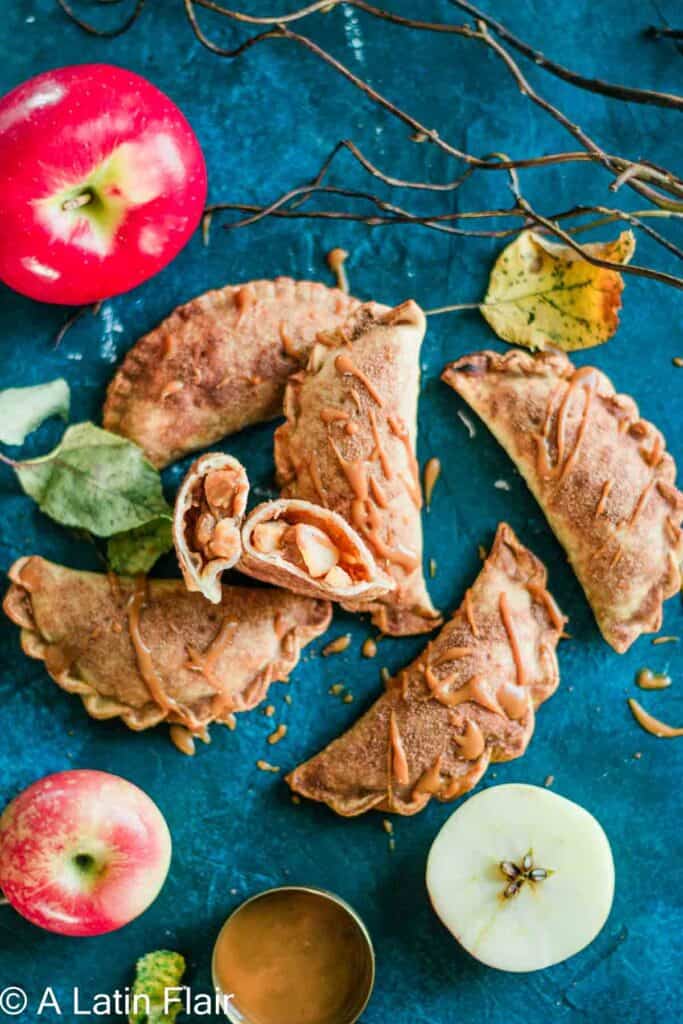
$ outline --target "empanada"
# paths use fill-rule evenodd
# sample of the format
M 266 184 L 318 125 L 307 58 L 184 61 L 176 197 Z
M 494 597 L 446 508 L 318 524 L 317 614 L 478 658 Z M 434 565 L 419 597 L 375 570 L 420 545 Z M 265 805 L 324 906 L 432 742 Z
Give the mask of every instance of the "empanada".
M 326 803 L 339 814 L 350 817 L 374 809 L 409 815 L 421 810 L 433 796 L 442 801 L 454 799 L 471 789 L 483 775 L 490 761 L 508 760 L 522 756 L 534 730 L 534 709 L 554 692 L 559 682 L 556 647 L 566 621 L 546 589 L 546 570 L 540 561 L 519 542 L 509 525 L 500 524 L 490 553 L 459 610 L 417 660 L 388 683 L 387 691 L 351 729 L 310 760 L 296 768 L 287 778 L 290 787 L 303 796 Z
M 440 622 L 426 589 L 422 568 L 421 489 L 415 451 L 420 348 L 425 329 L 425 317 L 415 302 L 409 301 L 391 310 L 371 304 L 360 307 L 341 328 L 319 335 L 306 370 L 291 376 L 285 392 L 286 422 L 275 431 L 275 463 L 283 497 L 310 501 L 341 514 L 364 540 L 380 566 L 396 583 L 394 591 L 377 600 L 358 599 L 343 602 L 350 611 L 371 611 L 374 623 L 384 632 L 395 635 L 429 632 Z
M 137 443 L 155 466 L 160 467 L 248 426 L 280 415 L 287 377 L 304 363 L 317 332 L 335 327 L 358 305 L 358 301 L 339 290 L 317 283 L 283 278 L 260 280 L 205 293 L 179 308 L 132 347 L 109 386 L 103 417 L 104 427 Z
M 213 453 L 202 456 L 192 465 L 179 489 L 174 512 L 173 534 L 179 564 L 188 589 L 202 592 L 213 604 L 221 601 L 220 577 L 223 571 L 233 567 L 250 576 L 304 595 L 342 602 L 360 599 L 369 600 L 386 594 L 395 588 L 394 580 L 380 569 L 366 544 L 340 515 L 315 504 L 295 499 L 282 499 L 263 503 L 253 510 L 242 527 L 249 487 L 246 469 L 230 455 Z
M 325 631 L 331 618 L 330 604 L 272 589 L 223 587 L 221 605 L 212 605 L 199 594 L 190 594 L 181 580 L 135 580 L 68 569 L 35 556 L 19 559 L 10 570 L 11 585 L 2 606 L 11 620 L 21 627 L 21 642 L 25 654 L 44 661 L 47 671 L 63 690 L 80 695 L 89 714 L 98 720 L 120 716 L 132 730 L 143 730 L 164 721 L 182 726 L 194 735 L 205 736 L 205 729 L 212 721 L 232 723 L 232 713 L 251 709 L 263 699 L 271 682 L 285 679 L 297 663 L 301 648 Z
M 188 471 L 178 491 L 175 503 L 173 521 L 173 537 L 179 564 L 188 590 L 201 593 L 216 605 L 223 599 L 220 578 L 224 571 L 233 567 L 241 556 L 241 525 L 245 513 L 249 491 L 249 483 L 245 469 L 237 459 L 222 453 L 208 453 L 195 460 Z
M 505 353 L 483 352 L 464 357 L 447 367 L 442 376 L 477 412 L 518 467 L 565 550 L 590 603 L 603 636 L 616 651 L 624 653 L 639 635 L 661 629 L 663 601 L 681 589 L 683 494 L 675 487 L 676 467 L 659 430 L 641 417 L 633 399 L 616 393 L 608 377 L 593 367 L 576 368 L 564 354 L 553 351 L 534 355 L 517 350 Z

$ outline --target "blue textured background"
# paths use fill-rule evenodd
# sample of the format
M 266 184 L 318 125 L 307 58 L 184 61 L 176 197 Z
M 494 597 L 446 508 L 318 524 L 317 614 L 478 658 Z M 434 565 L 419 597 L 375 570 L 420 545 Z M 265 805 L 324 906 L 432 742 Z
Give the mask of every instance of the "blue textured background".
M 476 312 L 432 319 L 425 346 L 419 458 L 439 454 L 445 467 L 426 524 L 426 554 L 439 560 L 431 591 L 442 609 L 453 609 L 477 571 L 477 544 L 489 542 L 498 520 L 505 517 L 549 566 L 552 591 L 571 618 L 572 639 L 561 646 L 562 688 L 538 716 L 537 731 L 525 759 L 491 770 L 483 783 L 555 780 L 554 789 L 595 812 L 612 840 L 617 872 L 616 900 L 609 921 L 596 942 L 579 956 L 543 973 L 516 977 L 486 969 L 465 955 L 432 915 L 422 879 L 429 844 L 452 808 L 434 803 L 415 819 L 396 820 L 396 851 L 390 852 L 379 814 L 348 822 L 315 805 L 293 806 L 282 780 L 255 770 L 255 760 L 268 756 L 288 769 L 344 729 L 378 693 L 380 665 L 397 669 L 418 651 L 422 641 L 383 641 L 375 661 L 359 657 L 368 625 L 337 613 L 331 635 L 351 629 L 354 645 L 343 655 L 322 661 L 315 643 L 288 685 L 272 688 L 277 718 L 290 726 L 286 740 L 274 749 L 265 744 L 273 723 L 258 711 L 240 718 L 236 733 L 215 727 L 212 744 L 191 761 L 175 752 L 164 729 L 137 736 L 118 723 L 96 723 L 19 651 L 16 628 L 2 622 L 0 805 L 43 774 L 74 766 L 117 771 L 144 787 L 164 810 L 175 840 L 173 867 L 161 897 L 143 917 L 116 935 L 73 941 L 41 933 L 6 909 L 0 910 L 0 985 L 23 984 L 34 996 L 50 983 L 63 995 L 78 983 L 86 995 L 126 985 L 137 955 L 163 945 L 185 952 L 194 989 L 209 991 L 209 955 L 221 921 L 240 900 L 262 888 L 290 881 L 332 887 L 358 908 L 374 936 L 378 958 L 377 986 L 365 1024 L 474 1021 L 508 1024 L 596 1020 L 646 1024 L 679 1019 L 683 875 L 680 786 L 683 742 L 651 739 L 635 725 L 625 704 L 639 666 L 672 672 L 672 690 L 645 695 L 643 703 L 666 720 L 683 722 L 680 645 L 653 647 L 646 637 L 620 658 L 601 641 L 582 594 L 535 504 L 499 448 L 480 426 L 472 442 L 456 414 L 460 402 L 437 378 L 446 360 L 496 341 Z M 319 63 L 289 43 L 268 43 L 234 64 L 211 56 L 192 40 L 178 1 L 152 4 L 129 34 L 115 41 L 89 39 L 66 21 L 51 0 L 4 0 L 0 94 L 37 71 L 80 60 L 119 62 L 150 78 L 184 108 L 208 157 L 211 199 L 263 200 L 310 177 L 338 137 L 351 136 L 381 165 L 404 176 L 452 177 L 455 169 L 440 152 L 410 142 L 405 131 Z M 105 385 L 126 349 L 177 304 L 212 286 L 282 273 L 330 280 L 323 256 L 335 244 L 347 247 L 353 292 L 390 303 L 414 296 L 424 307 L 481 299 L 497 242 L 453 239 L 411 227 L 385 229 L 270 220 L 240 233 L 226 233 L 215 223 L 208 249 L 197 236 L 169 269 L 131 294 L 105 303 L 99 318 L 82 318 L 56 352 L 51 343 L 64 311 L 34 304 L 0 287 L 1 386 L 22 385 L 65 375 L 73 389 L 72 419 L 99 418 Z M 477 154 L 500 149 L 517 156 L 575 147 L 554 123 L 529 106 L 493 56 L 469 41 L 413 35 L 340 9 L 309 26 L 316 39 L 451 140 Z M 683 59 L 672 43 L 645 40 L 641 30 L 664 13 L 675 22 L 677 3 L 570 0 L 500 0 L 487 5 L 548 53 L 586 72 L 670 91 L 680 87 Z M 682 457 L 683 392 L 670 358 L 682 353 L 680 295 L 657 285 L 627 277 L 622 325 L 608 345 L 578 357 L 598 363 L 665 432 L 674 455 Z M 680 115 L 580 93 L 530 67 L 531 78 L 611 150 L 681 168 L 683 153 Z M 3 571 L 19 556 L 34 552 L 75 567 L 98 568 L 93 548 L 43 517 L 5 469 L 1 473 L 0 561 Z M 610 203 L 608 176 L 572 165 L 521 177 L 529 196 L 547 212 L 590 200 Z M 271 425 L 230 440 L 227 448 L 245 461 L 257 486 L 272 487 Z M 508 202 L 501 176 L 478 177 L 449 199 L 455 210 Z M 417 15 L 459 19 L 447 2 L 391 5 Z M 30 440 L 26 452 L 46 451 L 62 429 L 51 423 Z M 680 599 L 667 604 L 664 632 L 683 635 Z M 342 680 L 356 695 L 350 706 L 328 695 L 329 686 Z M 201 20 L 226 42 L 237 38 L 232 28 L 205 14 Z M 120 9 L 80 3 L 85 16 L 118 17 Z M 164 475 L 171 498 L 185 466 L 179 464 Z M 640 239 L 640 261 L 661 257 Z M 264 13 L 272 4 L 252 0 L 251 11 Z M 497 479 L 510 481 L 510 493 L 493 488 Z M 159 569 L 175 574 L 170 556 Z

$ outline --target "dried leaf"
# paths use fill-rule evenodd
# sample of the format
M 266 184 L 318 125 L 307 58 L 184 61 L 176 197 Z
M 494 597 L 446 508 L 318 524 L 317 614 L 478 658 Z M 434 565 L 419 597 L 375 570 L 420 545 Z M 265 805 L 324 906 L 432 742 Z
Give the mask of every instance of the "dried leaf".
M 147 573 L 161 556 L 173 548 L 172 527 L 172 517 L 168 515 L 154 520 L 147 524 L 114 536 L 108 540 L 107 555 L 110 567 L 116 574 L 132 576 Z
M 623 285 L 622 275 L 617 272 L 592 265 L 567 246 L 553 242 L 528 229 L 502 251 L 492 270 L 487 294 L 481 308 L 482 314 L 498 336 L 506 341 L 533 349 L 542 349 L 552 345 L 567 351 L 592 347 L 606 342 L 617 330 Z M 632 231 L 625 231 L 613 242 L 588 244 L 584 247 L 591 255 L 622 264 L 629 263 L 635 250 L 635 239 Z
M 19 388 L 11 388 L 0 391 L 0 441 L 9 445 L 21 445 L 27 436 L 47 419 L 52 416 L 58 415 L 67 421 L 70 407 L 70 391 L 67 382 L 60 377 L 50 382 L 44 384 Z
M 146 459 L 138 447 L 125 439 L 85 422 L 68 428 L 57 448 L 43 458 L 17 464 L 16 471 L 24 491 L 36 500 L 43 512 L 63 525 L 84 529 L 100 537 L 110 537 L 171 515 L 171 510 L 164 498 L 159 473 Z

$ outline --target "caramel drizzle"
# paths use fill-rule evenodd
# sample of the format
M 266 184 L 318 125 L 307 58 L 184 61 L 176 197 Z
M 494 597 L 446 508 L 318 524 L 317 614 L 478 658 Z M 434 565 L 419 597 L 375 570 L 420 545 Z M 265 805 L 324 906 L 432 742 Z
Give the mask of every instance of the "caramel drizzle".
M 646 503 L 655 485 L 656 480 L 650 480 L 641 493 L 635 506 L 629 522 L 629 526 L 634 526 L 642 513 Z
M 463 735 L 455 734 L 454 739 L 464 760 L 475 760 L 480 757 L 485 748 L 485 739 L 481 730 L 477 723 L 469 719 L 466 724 Z
M 453 647 L 447 648 L 439 654 L 434 664 L 436 665 L 440 665 L 447 662 L 458 660 L 471 656 L 474 650 L 470 647 L 455 646 Z
M 595 511 L 594 518 L 597 519 L 604 513 L 606 502 L 613 487 L 614 480 L 608 479 L 604 483 L 601 492 L 600 498 Z
M 382 444 L 378 429 L 377 421 L 374 409 L 370 408 L 368 412 L 375 448 L 370 458 L 372 459 L 379 458 L 384 476 L 387 480 L 392 480 L 393 474 L 390 461 Z
M 337 409 L 332 407 L 326 407 L 320 411 L 320 417 L 325 424 L 329 424 L 338 421 L 342 421 L 344 422 L 349 420 L 349 413 L 341 409 Z
M 167 715 L 173 712 L 190 731 L 197 731 L 203 728 L 190 710 L 182 706 L 165 692 L 163 681 L 156 671 L 150 651 L 143 639 L 140 626 L 140 614 L 147 601 L 147 577 L 141 576 L 136 579 L 135 588 L 127 604 L 128 625 L 139 672 L 154 702 Z
M 409 784 L 410 777 L 407 759 L 394 710 L 392 709 L 390 717 L 390 738 L 392 772 L 401 786 Z
M 648 451 L 641 448 L 641 453 L 647 464 L 651 467 L 656 468 L 662 460 L 664 453 L 664 443 L 661 434 L 656 434 L 652 448 Z
M 425 669 L 425 680 L 432 696 L 447 707 L 451 708 L 470 701 L 478 704 L 485 709 L 499 715 L 503 716 L 503 711 L 499 703 L 490 694 L 482 677 L 477 675 L 471 677 L 469 681 L 456 690 L 447 689 L 452 679 L 438 680 L 429 666 Z
M 552 395 L 549 403 L 542 435 L 537 438 L 537 457 L 539 474 L 546 478 L 556 478 L 560 483 L 575 463 L 587 428 L 591 404 L 597 389 L 597 377 L 592 367 L 583 367 L 576 370 L 570 379 L 557 412 L 556 429 L 556 446 L 557 450 L 556 463 L 554 467 L 549 462 L 546 443 L 550 433 L 551 424 L 557 392 Z M 567 422 L 572 399 L 577 390 L 583 393 L 584 401 L 581 419 L 571 451 L 566 452 L 567 440 Z
M 358 368 L 347 353 L 341 353 L 335 359 L 335 369 L 342 375 L 351 375 L 361 382 L 378 406 L 382 407 L 384 403 L 382 397 L 365 373 Z
M 368 492 L 367 469 L 362 459 L 350 460 L 346 460 L 332 438 L 328 436 L 328 441 L 332 448 L 335 454 L 339 464 L 356 498 L 360 502 L 366 502 L 368 498 Z
M 683 736 L 683 728 L 679 728 L 673 727 L 657 719 L 646 711 L 637 700 L 630 698 L 628 703 L 634 717 L 640 726 L 650 734 L 659 738 L 674 738 Z
M 322 481 L 320 470 L 316 454 L 313 452 L 310 454 L 308 466 L 312 482 L 317 494 L 320 503 L 324 508 L 328 508 L 328 503 L 327 498 Z
M 384 509 L 388 508 L 389 502 L 377 479 L 373 476 L 369 476 L 369 488 L 375 502 L 380 508 Z
M 498 688 L 496 696 L 507 717 L 511 720 L 519 720 L 523 718 L 527 712 L 529 704 L 528 699 L 528 690 L 523 686 L 516 685 L 512 683 L 505 682 Z
M 419 565 L 419 560 L 416 555 L 401 548 L 393 548 L 380 538 L 378 531 L 381 524 L 381 518 L 377 509 L 373 504 L 366 503 L 366 518 L 360 525 L 361 531 L 373 548 L 378 556 L 393 564 L 399 565 L 407 572 L 413 572 Z
M 419 468 L 408 432 L 404 424 L 397 417 L 387 416 L 387 422 L 393 434 L 403 443 L 406 452 L 411 478 L 410 482 L 402 478 L 411 498 L 418 509 L 422 507 L 422 498 L 419 474 Z
M 239 288 L 235 294 L 235 303 L 238 313 L 236 322 L 236 326 L 240 326 L 243 320 L 250 310 L 255 304 L 255 298 L 252 289 L 248 284 Z
M 233 710 L 236 705 L 232 694 L 224 692 L 221 679 L 217 676 L 215 671 L 218 661 L 225 651 L 233 642 L 238 626 L 238 622 L 223 619 L 213 640 L 205 652 L 201 654 L 192 647 L 188 647 L 189 666 L 192 670 L 201 672 L 204 677 L 216 691 L 212 704 L 212 717 L 217 718 L 225 712 Z
M 518 641 L 514 629 L 507 596 L 505 592 L 501 592 L 499 600 L 499 611 L 508 639 L 511 648 L 516 669 L 517 681 L 518 686 L 524 687 L 527 683 L 525 670 Z
M 561 631 L 564 627 L 566 618 L 561 611 L 549 591 L 545 587 L 529 582 L 526 586 L 527 591 L 535 602 L 543 605 L 554 628 Z
M 412 791 L 411 800 L 417 799 L 420 795 L 425 794 L 434 795 L 438 793 L 442 786 L 442 779 L 441 774 L 443 758 L 443 754 L 439 754 L 432 766 L 425 771 L 420 777 Z
M 479 638 L 480 634 L 473 612 L 472 602 L 471 589 L 468 589 L 465 594 L 464 607 L 466 617 L 471 630 L 475 638 Z
M 290 336 L 287 331 L 286 321 L 280 321 L 278 329 L 283 351 L 286 357 L 293 359 L 298 361 L 298 353 Z

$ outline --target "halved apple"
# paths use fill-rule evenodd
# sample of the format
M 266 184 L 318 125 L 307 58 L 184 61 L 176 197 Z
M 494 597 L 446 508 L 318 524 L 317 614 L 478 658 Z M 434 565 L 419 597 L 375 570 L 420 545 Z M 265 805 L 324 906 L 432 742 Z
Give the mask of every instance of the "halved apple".
M 427 888 L 435 910 L 445 925 L 471 955 L 490 967 L 513 972 L 541 970 L 575 955 L 597 937 L 610 912 L 614 890 L 614 866 L 609 842 L 599 822 L 582 807 L 543 788 L 518 783 L 488 788 L 468 800 L 446 821 L 431 847 L 427 865 Z

